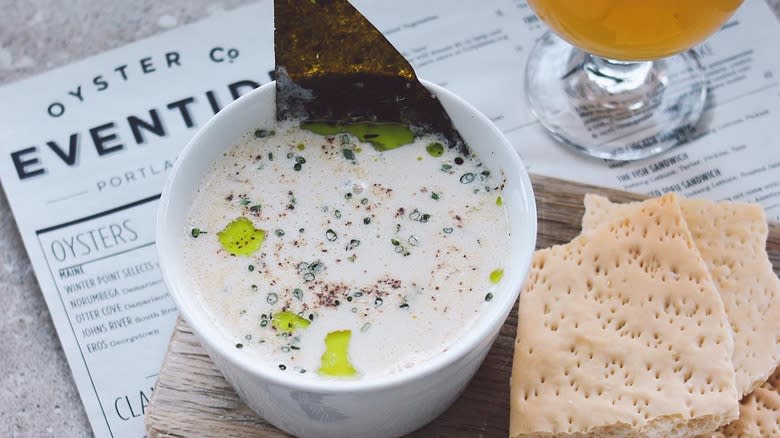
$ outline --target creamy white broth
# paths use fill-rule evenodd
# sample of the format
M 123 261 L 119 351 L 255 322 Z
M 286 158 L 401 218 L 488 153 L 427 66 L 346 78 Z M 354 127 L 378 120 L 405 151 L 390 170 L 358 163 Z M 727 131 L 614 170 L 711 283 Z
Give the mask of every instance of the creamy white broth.
M 350 329 L 349 359 L 361 378 L 383 375 L 414 366 L 446 350 L 474 325 L 498 286 L 491 279 L 491 273 L 507 268 L 509 227 L 500 196 L 504 181 L 501 174 L 483 167 L 478 160 L 446 149 L 439 158 L 429 154 L 425 147 L 437 140 L 433 137 L 418 138 L 414 143 L 383 153 L 349 135 L 322 136 L 299 128 L 292 122 L 276 126 L 274 133 L 260 138 L 250 133 L 211 168 L 197 194 L 189 215 L 184 257 L 199 299 L 228 342 L 266 366 L 316 379 L 328 332 Z M 267 233 L 262 247 L 249 256 L 233 256 L 223 249 L 216 234 L 240 216 Z M 309 325 L 286 335 L 276 330 L 271 322 L 281 311 L 289 311 L 311 321 Z M 342 149 L 353 150 L 354 160 L 349 159 Z

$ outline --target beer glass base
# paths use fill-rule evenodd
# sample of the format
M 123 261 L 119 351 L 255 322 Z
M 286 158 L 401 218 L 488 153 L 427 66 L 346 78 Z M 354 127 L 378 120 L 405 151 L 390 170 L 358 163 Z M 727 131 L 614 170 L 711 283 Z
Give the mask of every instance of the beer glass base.
M 623 161 L 637 160 L 653 156 L 690 141 L 695 135 L 704 107 L 707 94 L 706 79 L 696 56 L 692 51 L 654 61 L 630 62 L 615 61 L 591 55 L 567 43 L 549 31 L 540 39 L 532 50 L 526 69 L 525 89 L 531 111 L 552 136 L 562 143 L 585 155 L 605 159 Z

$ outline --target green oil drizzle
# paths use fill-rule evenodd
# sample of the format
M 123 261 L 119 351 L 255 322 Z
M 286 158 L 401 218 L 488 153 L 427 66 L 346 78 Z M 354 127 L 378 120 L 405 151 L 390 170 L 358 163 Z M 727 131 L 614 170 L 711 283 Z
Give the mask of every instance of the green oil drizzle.
M 273 315 L 272 322 L 273 327 L 282 332 L 292 333 L 298 329 L 305 329 L 310 325 L 310 321 L 298 315 L 288 311 L 283 311 Z
M 444 148 L 442 144 L 437 142 L 436 143 L 432 143 L 426 146 L 426 150 L 430 156 L 434 157 L 438 157 L 442 156 L 444 152 Z
M 491 283 L 496 284 L 500 282 L 502 278 L 504 273 L 503 269 L 499 268 L 492 271 L 489 276 L 489 279 Z
M 413 142 L 415 137 L 409 127 L 405 125 L 392 123 L 359 123 L 345 124 L 341 123 L 337 124 L 323 123 L 321 122 L 301 123 L 301 128 L 322 135 L 334 135 L 342 133 L 348 133 L 353 135 L 363 142 L 371 143 L 374 148 L 379 151 L 388 151 Z
M 351 337 L 351 330 L 341 330 L 328 333 L 325 339 L 326 350 L 321 359 L 321 366 L 318 372 L 323 375 L 335 377 L 348 377 L 357 375 L 357 371 L 352 365 L 349 360 L 348 353 L 349 342 Z
M 262 245 L 264 241 L 266 232 L 264 230 L 255 228 L 251 220 L 243 216 L 232 221 L 221 231 L 217 233 L 218 239 L 224 249 L 229 253 L 236 256 L 241 255 L 246 256 L 250 255 L 259 249 Z

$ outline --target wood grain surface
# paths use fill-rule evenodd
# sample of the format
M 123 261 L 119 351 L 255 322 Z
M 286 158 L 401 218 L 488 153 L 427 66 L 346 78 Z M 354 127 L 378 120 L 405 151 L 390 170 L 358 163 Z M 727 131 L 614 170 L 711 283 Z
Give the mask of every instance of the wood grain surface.
M 179 320 L 171 340 L 168 353 L 158 377 L 158 382 L 146 414 L 146 421 L 149 438 L 188 437 L 215 437 L 274 438 L 288 436 L 255 415 L 238 397 L 216 368 L 184 321 Z M 413 437 L 504 437 L 508 436 L 509 388 L 517 314 L 515 306 L 485 361 L 464 393 L 452 407 L 432 423 L 412 434 Z M 537 247 L 541 248 L 568 241 L 580 233 L 580 222 L 584 209 L 582 202 L 584 193 L 600 193 L 615 201 L 629 201 L 642 199 L 641 195 L 584 185 L 541 176 L 532 176 L 538 211 L 538 228 Z M 767 248 L 776 273 L 780 267 L 780 225 L 772 223 Z

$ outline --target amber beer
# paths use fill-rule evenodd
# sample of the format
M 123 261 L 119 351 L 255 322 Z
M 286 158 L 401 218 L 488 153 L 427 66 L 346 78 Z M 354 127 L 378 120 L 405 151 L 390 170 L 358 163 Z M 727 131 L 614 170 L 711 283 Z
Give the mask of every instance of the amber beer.
M 681 52 L 701 42 L 720 27 L 741 4 L 741 0 L 529 0 L 529 4 L 541 19 L 557 34 L 573 45 L 595 55 L 616 60 L 629 61 L 653 60 Z

